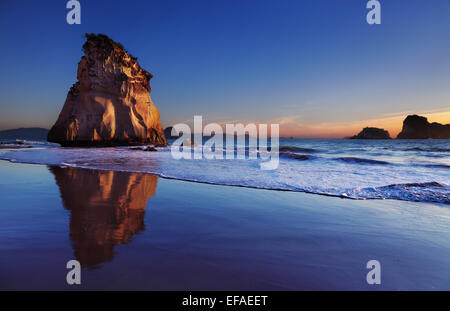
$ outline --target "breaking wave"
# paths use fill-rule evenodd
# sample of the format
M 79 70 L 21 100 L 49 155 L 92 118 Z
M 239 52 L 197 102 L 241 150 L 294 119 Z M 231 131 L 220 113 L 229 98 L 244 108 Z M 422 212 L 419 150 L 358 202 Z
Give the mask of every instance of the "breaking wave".
M 356 190 L 350 195 L 355 195 L 369 199 L 383 199 L 387 198 L 400 200 L 420 202 L 430 202 L 446 204 L 450 204 L 450 189 L 448 186 L 435 182 L 429 182 L 425 183 L 394 184 L 373 188 L 365 188 L 360 190 Z
M 17 162 L 42 164 L 104 170 L 113 170 L 156 174 L 162 177 L 213 184 L 279 190 L 296 191 L 355 199 L 389 199 L 450 204 L 450 175 L 448 169 L 450 165 L 450 156 L 442 152 L 432 151 L 440 157 L 431 159 L 422 151 L 403 151 L 415 147 L 419 148 L 425 142 L 418 142 L 419 146 L 411 146 L 411 141 L 406 147 L 402 141 L 386 141 L 360 142 L 341 140 L 291 140 L 280 146 L 279 166 L 276 170 L 266 171 L 260 169 L 261 160 L 254 159 L 192 160 L 182 159 L 177 161 L 171 156 L 170 147 L 157 148 L 158 152 L 146 152 L 128 147 L 92 148 L 65 148 L 35 145 L 31 149 L 0 150 L 0 159 Z M 450 141 L 427 142 L 427 148 L 433 150 L 450 148 Z
M 311 153 L 315 153 L 320 151 L 315 149 L 309 148 L 303 148 L 294 146 L 290 146 L 288 145 L 286 146 L 280 146 L 279 149 L 280 152 L 290 152 L 295 153 L 293 152 Z
M 318 158 L 317 157 L 310 155 L 300 154 L 288 152 L 280 152 L 279 155 L 281 158 L 292 159 L 302 161 L 310 160 Z
M 385 161 L 382 161 L 370 159 L 361 158 L 353 157 L 341 157 L 336 159 L 342 161 L 349 163 L 366 164 L 382 164 L 380 165 L 391 164 Z
M 403 149 L 406 151 L 411 151 L 432 152 L 443 152 L 445 153 L 450 152 L 450 149 L 446 148 L 442 148 L 434 147 L 436 148 L 431 147 L 431 148 L 418 147 L 415 147 L 411 148 Z

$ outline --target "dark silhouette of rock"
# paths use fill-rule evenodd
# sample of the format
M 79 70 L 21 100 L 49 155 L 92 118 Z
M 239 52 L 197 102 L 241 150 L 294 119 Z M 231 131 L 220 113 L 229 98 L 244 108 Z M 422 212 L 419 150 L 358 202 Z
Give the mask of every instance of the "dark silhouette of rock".
M 84 55 L 78 65 L 77 82 L 71 87 L 63 108 L 56 122 L 48 134 L 48 140 L 66 146 L 131 145 L 142 144 L 167 145 L 163 130 L 159 120 L 159 112 L 150 97 L 150 79 L 154 76 L 139 66 L 136 58 L 129 54 L 120 43 L 115 42 L 105 35 L 86 34 L 87 42 L 83 45 Z
M 0 139 L 15 139 L 36 140 L 46 140 L 48 132 L 48 129 L 42 128 L 32 127 L 34 128 L 21 128 L 5 130 L 0 131 Z
M 389 132 L 383 129 L 371 127 L 365 127 L 359 134 L 352 137 L 349 138 L 351 139 L 391 139 Z
M 151 146 L 149 146 L 145 148 L 144 147 L 143 151 L 154 152 L 158 151 L 157 150 L 157 149 Z
M 157 149 L 151 146 L 147 146 L 149 147 L 143 147 L 145 148 L 139 147 L 134 147 L 130 148 L 130 150 L 143 151 L 156 152 L 157 150 Z
M 450 124 L 443 125 L 435 122 L 429 123 L 426 117 L 415 115 L 408 115 L 403 122 L 403 127 L 401 133 L 398 134 L 397 139 L 427 139 L 431 138 L 436 139 L 450 139 Z
M 165 137 L 168 139 L 175 139 L 179 137 L 180 136 L 172 136 L 172 131 L 173 127 L 171 126 L 167 127 L 164 130 Z

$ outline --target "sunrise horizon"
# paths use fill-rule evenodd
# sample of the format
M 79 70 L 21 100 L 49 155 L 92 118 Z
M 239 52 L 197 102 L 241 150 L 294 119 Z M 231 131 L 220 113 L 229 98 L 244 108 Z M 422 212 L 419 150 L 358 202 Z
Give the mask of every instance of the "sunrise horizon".
M 346 123 L 332 124 L 334 123 L 310 124 L 295 123 L 295 118 L 290 116 L 281 119 L 271 120 L 263 120 L 266 124 L 280 124 L 280 138 L 287 138 L 322 139 L 341 139 L 350 137 L 356 135 L 365 127 L 373 127 L 387 130 L 392 138 L 396 138 L 401 131 L 404 119 L 409 115 L 419 115 L 427 118 L 430 123 L 450 124 L 450 111 L 434 112 L 416 112 L 412 111 L 405 114 L 401 114 L 393 116 L 388 116 L 375 119 L 363 120 L 358 120 Z M 0 131 L 11 130 L 22 128 L 42 128 L 47 130 L 51 128 L 51 124 L 17 124 L 19 125 L 7 127 L 0 127 Z M 217 122 L 213 120 L 208 121 L 217 123 L 224 128 L 226 123 L 239 123 L 246 124 L 262 122 L 262 120 L 233 120 Z M 192 119 L 184 120 L 185 124 L 192 124 Z M 163 124 L 164 128 L 170 127 L 176 124 Z
M 305 305 L 303 291 L 316 303 L 354 298 L 341 292 L 400 291 L 425 292 L 450 290 L 450 0 L 324 0 L 320 1 L 302 0 L 54 0 L 24 1 L 0 0 L 0 35 L 2 39 L 0 89 L 0 291 L 140 291 L 148 298 L 141 301 L 163 310 L 282 310 Z

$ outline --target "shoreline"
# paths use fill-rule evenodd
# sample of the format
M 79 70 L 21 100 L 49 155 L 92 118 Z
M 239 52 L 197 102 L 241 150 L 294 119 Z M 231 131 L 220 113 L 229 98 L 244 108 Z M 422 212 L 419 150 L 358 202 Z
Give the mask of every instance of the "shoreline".
M 341 199 L 345 199 L 359 201 L 368 201 L 375 200 L 384 201 L 389 200 L 393 201 L 412 202 L 417 203 L 432 204 L 444 207 L 449 207 L 449 205 L 444 203 L 438 202 L 430 202 L 414 201 L 403 199 L 379 198 L 354 198 L 346 196 L 340 195 L 336 195 L 324 193 L 320 193 L 304 190 L 299 190 L 276 188 L 268 188 L 251 186 L 239 185 L 224 184 L 205 181 L 192 180 L 166 176 L 156 173 L 145 172 L 141 171 L 136 171 L 115 169 L 93 168 L 85 167 L 81 166 L 59 165 L 54 165 L 42 163 L 24 162 L 19 162 L 8 159 L 1 159 L 0 157 L 0 161 L 5 161 L 10 163 L 19 164 L 38 165 L 49 166 L 53 166 L 62 168 L 69 167 L 75 169 L 107 171 L 115 172 L 132 173 L 153 175 L 163 179 L 172 180 L 210 185 L 231 187 L 252 189 L 259 190 L 277 191 L 284 192 L 302 193 L 311 195 L 315 195 L 327 197 L 331 197 Z

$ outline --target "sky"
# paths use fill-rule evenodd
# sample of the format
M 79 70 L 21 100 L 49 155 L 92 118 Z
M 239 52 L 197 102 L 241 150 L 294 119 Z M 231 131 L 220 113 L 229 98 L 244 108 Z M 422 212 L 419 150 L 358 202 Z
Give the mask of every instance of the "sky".
M 153 74 L 151 97 L 160 111 L 163 126 L 190 122 L 195 115 L 202 115 L 205 122 L 230 123 L 279 123 L 281 136 L 342 138 L 354 134 L 366 126 L 385 127 L 394 137 L 400 130 L 404 116 L 415 113 L 426 116 L 432 121 L 450 124 L 450 0 L 381 0 L 381 25 L 369 25 L 366 21 L 366 0 L 277 1 L 193 0 L 125 1 L 81 0 L 81 25 L 69 25 L 66 21 L 66 1 L 17 1 L 1 0 L 0 5 L 0 35 L 2 39 L 0 63 L 0 129 L 35 126 L 50 128 L 59 114 L 71 85 L 76 82 L 77 64 L 83 54 L 84 33 L 103 33 L 122 43 L 129 52 L 138 57 L 141 66 Z

